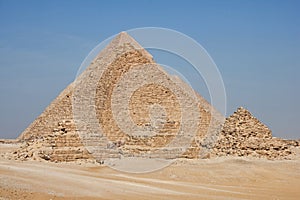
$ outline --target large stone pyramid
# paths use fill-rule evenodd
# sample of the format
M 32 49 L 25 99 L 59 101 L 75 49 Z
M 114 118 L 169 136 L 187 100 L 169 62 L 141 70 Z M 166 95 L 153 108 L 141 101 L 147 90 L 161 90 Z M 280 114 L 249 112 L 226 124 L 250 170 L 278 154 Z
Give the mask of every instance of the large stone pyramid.
M 20 135 L 18 139 L 25 142 L 18 155 L 25 158 L 44 159 L 54 161 L 72 161 L 78 159 L 99 158 L 127 156 L 147 156 L 158 157 L 173 158 L 177 157 L 196 158 L 204 156 L 208 153 L 207 149 L 211 148 L 222 125 L 224 117 L 220 114 L 204 99 L 178 78 L 167 74 L 162 68 L 155 63 L 151 55 L 126 33 L 122 32 L 106 47 L 100 53 L 80 76 L 62 92 L 28 128 Z M 150 135 L 154 131 L 157 135 Z

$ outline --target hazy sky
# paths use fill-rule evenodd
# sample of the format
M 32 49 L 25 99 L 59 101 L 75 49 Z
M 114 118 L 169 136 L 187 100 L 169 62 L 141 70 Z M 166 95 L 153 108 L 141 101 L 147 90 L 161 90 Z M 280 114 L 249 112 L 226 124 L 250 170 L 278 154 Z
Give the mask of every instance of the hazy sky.
M 248 109 L 258 118 L 272 129 L 274 136 L 289 138 L 300 138 L 299 116 L 300 110 L 299 76 L 300 70 L 300 1 L 229 1 L 142 1 L 52 1 L 26 1 L 0 0 L 0 138 L 14 138 L 20 134 L 68 84 L 72 82 L 81 63 L 90 51 L 100 42 L 108 37 L 124 30 L 140 27 L 152 26 L 170 28 L 186 34 L 198 41 L 209 53 L 217 65 L 221 73 L 225 84 L 227 96 L 227 114 L 231 114 L 237 107 L 242 106 Z

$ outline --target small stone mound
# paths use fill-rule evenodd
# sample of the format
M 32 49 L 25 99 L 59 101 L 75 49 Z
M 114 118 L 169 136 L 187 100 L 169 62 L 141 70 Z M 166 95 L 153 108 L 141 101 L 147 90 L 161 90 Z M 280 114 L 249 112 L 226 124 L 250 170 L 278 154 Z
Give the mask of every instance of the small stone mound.
M 83 146 L 78 135 L 75 131 L 75 123 L 71 120 L 63 120 L 57 123 L 57 127 L 53 129 L 51 134 L 32 135 L 30 138 L 23 142 L 23 143 L 17 151 L 13 152 L 13 158 L 17 160 L 30 160 L 28 159 L 37 160 L 43 160 L 55 162 L 66 162 L 80 160 L 89 159 L 92 157 Z
M 241 107 L 242 108 L 238 108 L 236 112 L 226 119 L 224 126 L 219 138 L 212 151 L 213 156 L 248 156 L 261 158 L 274 159 L 290 159 L 294 156 L 293 147 L 299 147 L 299 141 L 293 140 L 285 140 L 273 137 L 271 130 L 267 126 L 263 124 L 257 119 L 247 110 Z

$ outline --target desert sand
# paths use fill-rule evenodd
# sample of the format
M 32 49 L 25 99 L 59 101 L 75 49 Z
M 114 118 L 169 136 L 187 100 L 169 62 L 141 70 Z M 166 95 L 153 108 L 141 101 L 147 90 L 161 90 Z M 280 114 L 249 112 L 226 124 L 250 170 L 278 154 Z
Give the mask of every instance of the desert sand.
M 17 161 L 8 159 L 6 154 L 19 146 L 15 144 L 0 144 L 0 199 L 299 199 L 300 195 L 299 184 L 300 186 L 300 164 L 299 159 L 295 160 L 272 160 L 248 158 L 226 157 L 222 157 L 211 159 L 199 159 L 195 160 L 183 159 L 179 159 L 169 166 L 157 171 L 149 173 L 139 174 L 126 173 L 114 170 L 104 165 L 89 163 L 76 162 L 66 163 L 53 163 L 45 161 Z

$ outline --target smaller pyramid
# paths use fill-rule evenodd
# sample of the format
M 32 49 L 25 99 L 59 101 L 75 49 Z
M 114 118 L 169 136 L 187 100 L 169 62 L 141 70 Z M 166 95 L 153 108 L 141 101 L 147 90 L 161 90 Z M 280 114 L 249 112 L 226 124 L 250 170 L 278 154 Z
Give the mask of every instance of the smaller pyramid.
M 285 140 L 273 137 L 270 129 L 251 114 L 247 109 L 240 107 L 231 116 L 226 119 L 223 129 L 215 146 L 212 152 L 217 156 L 247 156 L 263 158 L 272 159 L 288 159 L 292 158 L 293 154 L 293 147 L 299 146 L 299 142 L 295 140 Z

